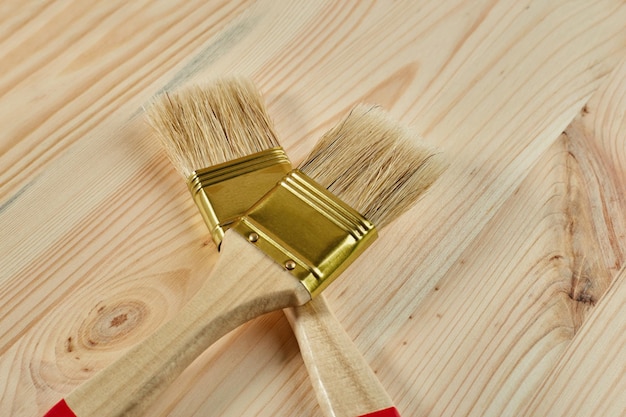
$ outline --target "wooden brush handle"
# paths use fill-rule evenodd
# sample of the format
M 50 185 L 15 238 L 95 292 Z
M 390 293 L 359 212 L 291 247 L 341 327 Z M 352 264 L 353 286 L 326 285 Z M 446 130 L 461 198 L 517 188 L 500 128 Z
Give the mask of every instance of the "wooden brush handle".
M 220 337 L 252 318 L 274 310 L 305 303 L 310 299 L 310 295 L 298 280 L 234 232 L 228 232 L 222 243 L 222 252 L 212 274 L 199 291 L 174 318 L 111 365 L 104 369 L 74 391 L 62 402 L 50 411 L 50 416 L 68 416 L 66 408 L 70 409 L 79 417 L 97 416 L 102 417 L 142 415 L 145 409 L 161 391 L 165 388 L 198 356 Z
M 390 398 L 369 366 L 330 309 L 322 295 L 304 305 L 284 310 L 298 341 L 302 356 L 313 384 L 317 399 L 324 415 L 328 417 L 356 417 L 360 416 L 377 417 L 400 417 Z

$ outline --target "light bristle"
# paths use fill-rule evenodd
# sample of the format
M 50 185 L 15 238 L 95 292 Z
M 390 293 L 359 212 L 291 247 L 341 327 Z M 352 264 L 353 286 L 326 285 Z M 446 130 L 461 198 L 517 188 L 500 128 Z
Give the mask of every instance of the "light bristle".
M 441 154 L 421 142 L 420 136 L 393 120 L 381 108 L 361 105 L 355 108 L 343 121 L 324 135 L 304 163 L 300 166 L 301 170 L 356 210 L 378 227 L 383 227 L 398 217 L 412 206 L 422 193 L 439 177 L 446 167 Z
M 154 128 L 174 166 L 186 179 L 193 171 L 232 160 L 274 147 L 279 146 L 273 126 L 268 116 L 260 94 L 252 82 L 244 77 L 223 78 L 205 86 L 191 86 L 178 91 L 165 93 L 155 99 L 146 112 L 149 123 Z

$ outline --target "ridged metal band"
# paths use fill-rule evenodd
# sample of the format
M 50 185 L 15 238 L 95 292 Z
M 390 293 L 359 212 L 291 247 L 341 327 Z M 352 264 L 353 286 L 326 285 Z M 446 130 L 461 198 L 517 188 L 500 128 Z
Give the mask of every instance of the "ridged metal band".
M 314 297 L 355 260 L 373 241 L 377 235 L 374 225 L 353 209 L 299 170 L 293 170 L 287 175 L 232 227 L 278 263 L 282 265 L 300 280 Z
M 290 161 L 282 148 L 276 147 L 207 168 L 194 171 L 187 181 L 189 189 L 211 234 L 213 240 L 219 246 L 224 236 L 224 232 L 248 209 L 292 169 Z

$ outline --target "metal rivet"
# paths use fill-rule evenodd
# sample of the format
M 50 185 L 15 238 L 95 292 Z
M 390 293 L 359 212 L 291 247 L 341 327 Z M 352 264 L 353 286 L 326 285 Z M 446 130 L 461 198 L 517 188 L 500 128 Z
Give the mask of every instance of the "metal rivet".
M 292 260 L 288 260 L 290 261 L 285 262 L 285 267 L 287 270 L 291 270 L 295 269 L 296 265 L 296 263 Z
M 248 237 L 249 242 L 250 242 L 254 243 L 258 241 L 259 237 L 260 236 L 256 233 L 253 232 L 249 234 Z

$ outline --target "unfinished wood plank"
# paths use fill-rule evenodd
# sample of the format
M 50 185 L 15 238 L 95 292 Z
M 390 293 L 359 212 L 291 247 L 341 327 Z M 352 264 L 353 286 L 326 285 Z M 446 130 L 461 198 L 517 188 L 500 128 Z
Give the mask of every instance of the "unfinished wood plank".
M 250 74 L 265 92 L 281 138 L 294 161 L 304 156 L 317 137 L 357 101 L 378 102 L 428 134 L 427 140 L 444 147 L 455 163 L 419 205 L 383 235 L 375 248 L 378 254 L 355 268 L 327 292 L 333 307 L 372 365 L 389 371 L 378 375 L 407 416 L 418 408 L 413 397 L 400 389 L 405 375 L 419 371 L 418 361 L 400 362 L 406 352 L 416 355 L 426 335 L 409 331 L 406 345 L 397 343 L 405 333 L 407 318 L 467 249 L 477 247 L 481 230 L 502 207 L 533 166 L 624 52 L 625 5 L 617 1 L 527 3 L 489 0 L 415 3 L 308 2 L 304 5 L 273 2 L 90 3 L 60 2 L 43 9 L 24 5 L 8 21 L 12 31 L 0 32 L 0 54 L 7 69 L 0 80 L 0 120 L 5 128 L 0 137 L 0 202 L 0 254 L 0 415 L 36 416 L 171 317 L 197 290 L 217 259 L 204 227 L 180 181 L 143 124 L 140 107 L 157 91 L 226 72 Z M 239 329 L 204 353 L 152 407 L 151 415 L 316 415 L 315 400 L 286 322 L 278 315 L 269 315 Z M 369 274 L 379 276 L 376 282 L 367 281 Z M 506 384 L 498 394 L 507 399 Z
M 401 356 L 400 363 L 422 363 L 411 371 L 400 370 L 406 377 L 398 388 L 400 397 L 410 401 L 404 406 L 418 415 L 520 415 L 538 389 L 549 390 L 553 384 L 544 382 L 555 365 L 562 367 L 572 339 L 579 340 L 578 332 L 614 281 L 626 258 L 626 208 L 624 150 L 626 135 L 624 112 L 626 100 L 626 62 L 603 85 L 588 104 L 531 171 L 526 179 L 437 286 L 424 305 L 411 313 L 410 320 L 394 341 L 395 346 L 407 345 L 420 334 L 429 336 Z M 612 375 L 608 377 L 605 394 L 585 398 L 586 407 L 602 409 L 609 397 L 621 404 L 613 387 L 621 382 Z M 584 392 L 583 379 L 568 381 L 573 391 Z M 604 353 L 620 364 L 619 351 L 611 348 Z M 578 415 L 578 409 L 563 407 L 564 415 Z M 619 339 L 617 327 L 605 337 Z M 544 411 L 527 415 L 554 415 L 548 409 Z M 568 361 L 569 368 L 578 366 Z
M 416 415 L 518 415 L 539 387 L 593 308 L 600 300 L 617 273 L 615 266 L 623 264 L 625 241 L 615 242 L 606 236 L 626 234 L 624 222 L 611 223 L 626 207 L 622 192 L 616 188 L 603 161 L 598 161 L 584 138 L 564 134 L 538 162 L 527 178 L 438 284 L 422 306 L 411 312 L 406 325 L 384 352 L 395 357 L 398 362 L 417 364 L 411 369 L 395 367 L 396 381 L 390 392 L 406 401 L 400 406 Z
M 407 311 L 413 311 L 448 270 L 527 175 L 530 169 L 580 110 L 598 84 L 577 77 L 580 51 L 574 44 L 589 32 L 579 25 L 568 26 L 575 20 L 590 21 L 584 15 L 592 11 L 553 3 L 540 10 L 529 8 L 530 16 L 524 16 L 525 7 L 498 3 L 485 14 L 481 23 L 464 42 L 463 46 L 424 93 L 412 99 L 410 114 L 419 130 L 426 132 L 426 138 L 439 142 L 451 159 L 451 165 L 435 187 L 422 201 L 419 209 L 429 213 L 439 213 L 436 218 L 409 215 L 388 232 L 393 236 L 399 236 L 412 247 L 407 253 L 397 251 L 398 237 L 392 237 L 378 248 L 385 263 L 380 264 L 380 270 L 392 277 L 384 281 L 356 279 L 358 275 L 365 276 L 372 271 L 369 265 L 357 266 L 355 276 L 337 283 L 328 299 L 337 305 L 337 315 L 357 338 L 362 337 L 374 343 L 373 352 L 379 352 L 384 346 L 386 338 L 378 332 L 394 332 L 406 321 Z M 373 304 L 361 304 L 355 308 L 347 300 L 360 297 L 364 293 Z M 572 44 L 561 44 L 565 33 L 574 40 Z M 539 75 L 538 62 L 544 62 L 546 73 Z M 583 73 L 593 69 L 584 65 Z M 370 324 L 380 319 L 379 327 Z M 419 108 L 423 113 L 414 114 Z
M 352 286 L 344 285 L 342 281 L 337 284 L 341 287 L 352 287 L 347 289 L 345 293 L 339 295 L 339 300 L 335 305 L 338 309 L 351 311 L 346 316 L 355 320 L 360 320 L 368 322 L 363 325 L 364 329 L 363 331 L 366 335 L 362 333 L 352 333 L 357 334 L 369 343 L 376 343 L 385 344 L 385 337 L 377 338 L 375 333 L 388 330 L 390 326 L 392 329 L 397 324 L 393 323 L 389 326 L 389 318 L 386 314 L 393 308 L 393 300 L 403 297 L 409 298 L 409 294 L 414 294 L 416 290 L 404 285 L 401 291 L 407 291 L 408 293 L 403 293 L 397 294 L 392 291 L 398 280 L 402 281 L 406 274 L 416 274 L 414 260 L 412 257 L 416 254 L 413 250 L 405 252 L 401 254 L 394 253 L 393 248 L 395 242 L 389 241 L 389 252 L 385 253 L 384 257 L 390 261 L 382 265 L 378 264 L 374 266 L 368 263 L 366 267 L 364 263 L 363 268 L 359 268 L 360 272 L 350 279 L 358 280 L 358 284 L 354 284 L 354 280 Z M 467 163 L 473 167 L 467 171 L 474 175 L 482 173 L 488 176 L 494 175 L 492 178 L 495 182 L 502 181 L 490 190 L 486 190 L 479 186 L 469 188 L 475 191 L 478 190 L 487 194 L 496 190 L 503 193 L 505 184 L 501 183 L 513 179 L 509 176 L 513 171 L 520 175 L 520 179 L 525 177 L 526 173 L 518 166 L 514 168 L 510 167 L 504 168 L 502 172 L 497 170 L 501 168 L 495 168 L 497 172 L 501 174 L 503 178 L 496 179 L 497 175 L 492 171 L 494 168 L 493 164 L 498 165 L 496 161 L 491 159 L 497 154 L 499 158 L 506 158 L 507 153 L 501 149 L 491 154 L 481 154 L 475 151 L 473 154 L 470 147 L 462 149 L 467 153 L 464 155 L 460 155 L 458 161 L 462 164 Z M 393 344 L 389 351 L 385 349 L 378 351 L 373 349 L 368 352 L 376 351 L 381 353 L 370 353 L 370 358 L 373 358 L 373 362 L 377 368 L 386 368 L 388 365 L 390 370 L 382 375 L 392 387 L 394 383 L 399 384 L 404 383 L 410 387 L 412 386 L 410 382 L 397 378 L 398 374 L 393 373 L 398 372 L 398 368 L 403 367 L 409 368 L 415 364 L 415 360 L 405 362 L 397 359 L 395 355 L 397 351 L 402 349 L 401 344 Z M 489 205 L 484 206 L 472 200 L 476 207 L 483 207 L 472 213 L 464 212 L 459 227 L 469 223 L 475 228 L 482 218 L 477 218 L 477 216 L 485 216 L 486 220 L 491 214 L 494 207 Z M 444 247 L 442 252 L 430 252 L 424 263 L 425 266 L 419 266 L 418 268 L 426 269 L 432 266 L 433 261 L 440 266 L 446 260 L 440 258 L 450 253 L 452 248 L 446 248 L 441 245 L 437 249 Z M 395 279 L 380 280 L 376 282 L 375 290 L 368 292 L 362 289 L 361 284 L 368 286 L 371 282 L 366 280 L 366 278 L 376 274 L 378 268 L 393 272 L 388 274 L 387 277 L 392 277 Z M 498 138 L 509 145 L 516 146 L 513 144 L 527 143 L 528 138 L 524 138 L 523 135 L 518 136 L 518 132 L 513 132 L 513 138 L 504 138 L 504 132 L 495 136 L 489 136 L 491 139 Z M 423 233 L 423 229 L 416 228 L 416 235 L 407 239 L 414 245 L 421 245 L 424 239 L 428 240 L 432 244 L 433 240 L 436 241 L 429 233 Z M 348 296 L 350 292 L 354 293 L 360 291 L 369 294 L 373 294 L 365 303 L 356 305 Z M 546 139 L 550 135 L 543 132 L 533 145 L 545 146 L 551 142 L 554 137 L 558 136 L 560 129 L 554 131 L 552 138 Z M 410 339 L 412 342 L 411 348 L 415 349 L 422 341 L 425 336 L 419 332 L 413 332 Z M 461 157 L 482 157 L 480 162 L 484 164 L 486 160 L 487 166 L 481 165 L 478 161 L 464 162 Z M 409 415 L 419 412 L 415 408 L 415 403 L 409 403 L 406 409 L 400 409 L 404 411 L 408 410 Z M 399 227 L 401 231 L 400 235 L 406 236 L 411 233 L 411 227 L 407 232 L 407 224 Z M 472 138 L 475 142 L 480 143 L 482 146 L 489 147 L 487 138 L 484 143 L 479 141 L 483 138 Z M 461 169 L 457 167 L 458 170 L 456 179 L 459 181 L 464 181 Z M 458 233 L 453 236 L 457 241 L 466 237 L 463 233 Z M 500 388 L 503 390 L 502 397 L 507 398 L 507 394 L 512 396 L 512 389 L 504 392 L 504 388 Z M 380 294 L 387 291 L 393 296 L 385 297 L 381 297 Z M 441 380 L 436 383 L 438 386 L 447 384 L 447 380 Z M 396 363 L 396 360 L 403 365 L 390 366 L 389 361 Z M 181 402 L 180 408 L 176 408 L 176 410 L 181 410 L 185 409 L 184 402 Z M 520 157 L 516 162 L 529 162 L 530 160 L 526 160 Z M 528 131 L 532 131 L 532 126 L 523 124 Z M 523 391 L 521 396 L 529 396 L 529 391 Z M 423 221 L 424 223 L 433 222 L 433 217 Z M 400 391 L 399 397 L 407 399 L 407 397 L 403 397 L 404 391 Z M 440 223 L 435 222 L 433 228 L 442 226 Z M 443 210 L 448 216 L 453 210 Z M 437 193 L 437 190 L 433 190 L 433 193 L 426 200 L 430 199 L 432 195 Z M 457 192 L 463 186 L 458 188 L 450 188 Z M 417 372 L 414 366 L 409 372 Z M 530 148 L 529 152 L 535 152 L 538 150 Z M 384 325 L 375 326 L 377 322 L 379 324 L 384 321 Z M 262 413 L 259 409 L 255 408 L 255 412 Z M 506 133 L 512 133 L 506 125 L 507 130 Z M 551 103 L 555 105 L 562 105 L 562 103 Z M 437 211 L 438 215 L 442 215 L 442 211 Z M 484 114 L 479 114 L 474 117 L 479 117 Z M 361 298 L 355 296 L 352 300 Z M 534 121 L 536 125 L 536 119 L 529 118 Z M 531 114 L 535 115 L 534 108 Z M 444 124 L 442 129 L 448 127 Z M 537 90 L 533 93 L 536 97 Z M 509 390 L 509 385 L 504 386 Z M 524 120 L 524 122 L 530 122 L 530 120 Z M 514 171 L 520 168 L 520 172 Z M 495 99 L 495 95 L 490 97 Z M 491 130 L 495 127 L 491 125 Z M 487 128 L 487 132 L 492 133 Z M 518 148 L 508 148 L 512 150 Z M 430 226 L 427 231 L 431 231 Z M 336 290 L 331 292 L 336 294 Z M 420 357 L 416 353 L 415 357 Z M 379 369 L 379 374 L 383 373 Z M 494 411 L 494 416 L 498 413 Z M 410 219 L 415 222 L 414 218 Z M 536 379 L 534 382 L 539 383 Z M 204 405 L 208 406 L 209 402 Z M 542 143 L 545 139 L 546 143 Z M 367 348 L 371 347 L 368 344 Z M 358 313 L 354 311 L 357 309 Z
M 530 402 L 523 415 L 530 416 L 546 415 L 553 416 L 621 416 L 626 414 L 626 358 L 624 351 L 626 347 L 626 270 L 622 270 L 598 307 L 593 311 L 561 358 L 551 374 L 546 378 L 537 394 Z
M 219 3 L 197 1 L 154 5 L 149 2 L 101 2 L 94 5 L 73 1 L 65 1 L 28 12 L 15 11 L 14 30 L 0 38 L 0 55 L 4 69 L 0 82 L 0 121 L 5 127 L 0 140 L 0 164 L 6 168 L 0 175 L 0 201 L 5 202 L 38 174 L 53 160 L 99 125 L 110 131 L 127 121 L 129 116 L 155 91 L 151 83 L 178 64 L 222 30 L 225 24 L 240 15 L 249 4 L 243 1 Z M 14 118 L 22 109 L 28 117 Z M 114 116 L 121 107 L 125 110 L 119 116 L 121 120 Z M 20 8 L 30 9 L 30 5 L 22 4 Z
M 587 297 L 594 290 L 595 275 L 582 276 L 576 282 L 583 292 L 578 294 L 578 298 L 598 305 L 585 322 L 530 402 L 524 414 L 528 416 L 539 415 L 569 416 L 580 415 L 622 415 L 626 412 L 625 391 L 626 387 L 625 338 L 626 330 L 624 318 L 626 314 L 623 256 L 614 256 L 619 252 L 624 253 L 626 237 L 623 228 L 624 216 L 614 211 L 613 206 L 618 210 L 625 198 L 626 180 L 626 157 L 623 146 L 626 140 L 626 62 L 625 60 L 583 109 L 583 116 L 574 130 L 567 132 L 590 144 L 597 154 L 601 154 L 606 176 L 598 178 L 607 186 L 613 185 L 616 189 L 610 195 L 604 192 L 595 193 L 593 200 L 596 206 L 596 218 L 604 217 L 607 225 L 619 225 L 615 227 L 598 228 L 597 232 L 603 234 L 607 242 L 611 242 L 612 250 L 601 251 L 605 261 L 614 270 L 622 269 L 604 298 Z M 584 278 L 591 279 L 589 284 Z
M 142 416 L 150 405 L 195 358 L 229 331 L 263 314 L 284 308 L 301 305 L 310 300 L 311 294 L 295 277 L 256 248 L 243 236 L 231 230 L 227 232 L 222 243 L 221 255 L 214 271 L 196 294 L 173 319 L 165 324 L 115 362 L 102 370 L 67 396 L 66 403 L 77 416 L 89 416 L 96 415 L 104 417 L 131 416 Z M 118 327 L 128 320 L 128 315 L 118 315 L 110 322 L 109 327 Z M 259 281 L 267 285 L 259 287 Z

